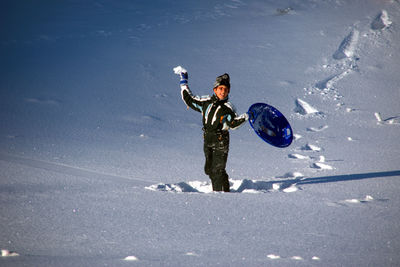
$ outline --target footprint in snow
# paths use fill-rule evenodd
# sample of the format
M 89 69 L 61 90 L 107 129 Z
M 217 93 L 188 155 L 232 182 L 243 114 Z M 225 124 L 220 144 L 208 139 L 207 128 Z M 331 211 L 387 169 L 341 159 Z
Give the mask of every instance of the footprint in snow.
M 335 84 L 344 78 L 348 75 L 353 71 L 354 66 L 353 66 L 348 69 L 338 74 L 333 75 L 317 83 L 316 83 L 315 87 L 320 90 L 329 91 L 333 89 Z
M 295 112 L 301 115 L 307 115 L 311 114 L 320 113 L 318 110 L 305 101 L 300 99 L 296 99 L 295 103 L 295 107 L 294 112 Z
M 366 203 L 374 200 L 374 198 L 372 196 L 368 195 L 364 198 L 360 199 L 348 199 L 344 200 L 344 202 L 349 203 Z
M 295 154 L 289 154 L 288 157 L 294 159 L 302 159 L 300 160 L 306 159 L 310 159 L 310 158 L 309 156 L 305 156 L 300 154 L 293 153 Z
M 382 10 L 376 17 L 371 24 L 371 29 L 374 30 L 382 30 L 389 27 L 392 23 L 392 22 L 390 19 L 386 10 Z
M 285 8 L 278 8 L 276 11 L 276 15 L 286 15 L 292 12 L 293 10 L 293 8 L 289 7 Z
M 311 166 L 311 168 L 322 170 L 333 170 L 333 167 L 325 163 L 317 162 L 318 163 L 313 163 Z
M 353 108 L 348 108 L 350 107 L 346 108 L 346 112 L 349 113 L 357 111 L 357 109 Z
M 302 261 L 306 259 L 302 258 L 304 257 L 298 256 L 282 257 L 282 256 L 274 254 L 268 254 L 267 257 L 268 258 L 271 260 L 275 260 L 286 259 L 297 261 Z M 315 261 L 319 261 L 320 259 L 319 257 L 315 256 L 314 255 L 311 259 Z
M 382 119 L 381 114 L 378 112 L 377 112 L 374 114 L 378 124 L 390 124 L 388 125 L 395 124 L 400 124 L 400 116 L 394 116 L 384 119 Z
M 300 150 L 305 151 L 311 151 L 318 152 L 322 151 L 322 148 L 319 147 L 315 145 L 309 144 L 308 144 L 304 145 L 304 146 L 300 148 Z
M 324 156 L 320 156 L 319 158 L 319 162 L 313 163 L 311 166 L 311 168 L 313 168 L 321 170 L 331 170 L 335 169 L 331 166 L 325 163 L 325 158 Z
M 343 40 L 339 46 L 338 50 L 333 54 L 333 58 L 337 60 L 345 59 L 346 58 L 350 58 L 354 55 L 359 38 L 359 31 L 353 29 Z
M 187 256 L 199 257 L 199 254 L 198 254 L 194 252 L 188 252 L 184 254 Z
M 333 202 L 328 202 L 327 205 L 333 207 L 345 206 L 346 207 L 350 205 L 366 204 L 371 203 L 377 201 L 379 201 L 384 202 L 389 200 L 387 199 L 376 199 L 370 195 L 366 195 L 365 197 L 361 198 L 355 198 L 347 199 L 339 201 Z
M 286 173 L 282 176 L 278 176 L 275 178 L 301 178 L 305 176 L 302 173 L 298 172 L 288 172 Z
M 128 261 L 138 261 L 139 259 L 135 256 L 128 256 L 123 259 L 123 260 Z
M 298 140 L 302 138 L 302 136 L 298 134 L 293 134 L 293 136 L 294 140 Z
M 307 131 L 312 132 L 320 132 L 325 130 L 330 126 L 326 125 L 322 125 L 324 126 L 316 127 L 311 127 L 307 128 Z
M 1 249 L 1 257 L 15 257 L 20 255 L 16 252 L 5 249 Z

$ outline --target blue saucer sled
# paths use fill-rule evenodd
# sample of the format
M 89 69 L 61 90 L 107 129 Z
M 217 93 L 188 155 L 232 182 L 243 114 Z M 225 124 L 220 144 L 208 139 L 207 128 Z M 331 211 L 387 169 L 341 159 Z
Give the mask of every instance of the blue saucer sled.
M 249 121 L 251 126 L 254 130 L 257 135 L 264 141 L 275 147 L 284 148 L 289 146 L 292 142 L 293 138 L 293 134 L 292 129 L 289 123 L 282 113 L 274 107 L 264 103 L 256 103 L 251 105 L 248 111 L 249 117 Z

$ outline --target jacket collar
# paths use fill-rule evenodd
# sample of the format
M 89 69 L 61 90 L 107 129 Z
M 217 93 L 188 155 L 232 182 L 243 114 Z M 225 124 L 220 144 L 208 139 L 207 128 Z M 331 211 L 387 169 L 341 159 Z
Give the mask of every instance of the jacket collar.
M 215 103 L 220 103 L 222 104 L 227 102 L 228 101 L 228 97 L 224 98 L 226 99 L 220 100 L 214 93 L 211 98 L 212 102 Z

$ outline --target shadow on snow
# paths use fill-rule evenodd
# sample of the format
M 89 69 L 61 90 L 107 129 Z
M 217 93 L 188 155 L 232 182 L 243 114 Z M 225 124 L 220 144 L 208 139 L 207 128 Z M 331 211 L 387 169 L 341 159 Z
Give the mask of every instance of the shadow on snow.
M 396 176 L 400 176 L 400 170 L 395 170 L 397 171 L 375 172 L 368 173 L 354 174 L 341 175 L 329 176 L 320 177 L 301 179 L 298 183 L 296 183 L 301 185 L 306 184 L 328 183 L 333 182 L 349 181 L 354 180 L 358 180 L 374 178 L 379 178 Z
M 300 190 L 299 186 L 303 185 L 338 182 L 378 178 L 400 176 L 400 170 L 394 170 L 396 171 L 376 172 L 328 176 L 314 177 L 307 178 L 301 177 L 290 179 L 268 181 L 244 179 L 242 180 L 230 180 L 230 188 L 232 193 L 256 193 L 272 191 L 294 192 Z M 210 182 L 194 181 L 182 182 L 174 184 L 155 184 L 145 188 L 147 189 L 157 191 L 184 192 L 187 193 L 210 193 L 212 190 Z

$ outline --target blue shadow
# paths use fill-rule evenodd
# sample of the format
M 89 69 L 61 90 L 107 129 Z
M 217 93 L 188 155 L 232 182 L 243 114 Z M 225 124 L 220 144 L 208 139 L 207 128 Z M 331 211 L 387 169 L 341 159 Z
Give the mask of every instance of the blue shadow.
M 300 185 L 307 184 L 327 183 L 334 182 L 346 181 L 357 180 L 367 179 L 374 178 L 379 178 L 396 176 L 400 176 L 400 170 L 394 170 L 396 171 L 376 172 L 367 173 L 353 174 L 339 175 L 331 176 L 327 176 L 311 178 L 307 178 L 299 180 L 296 184 Z

